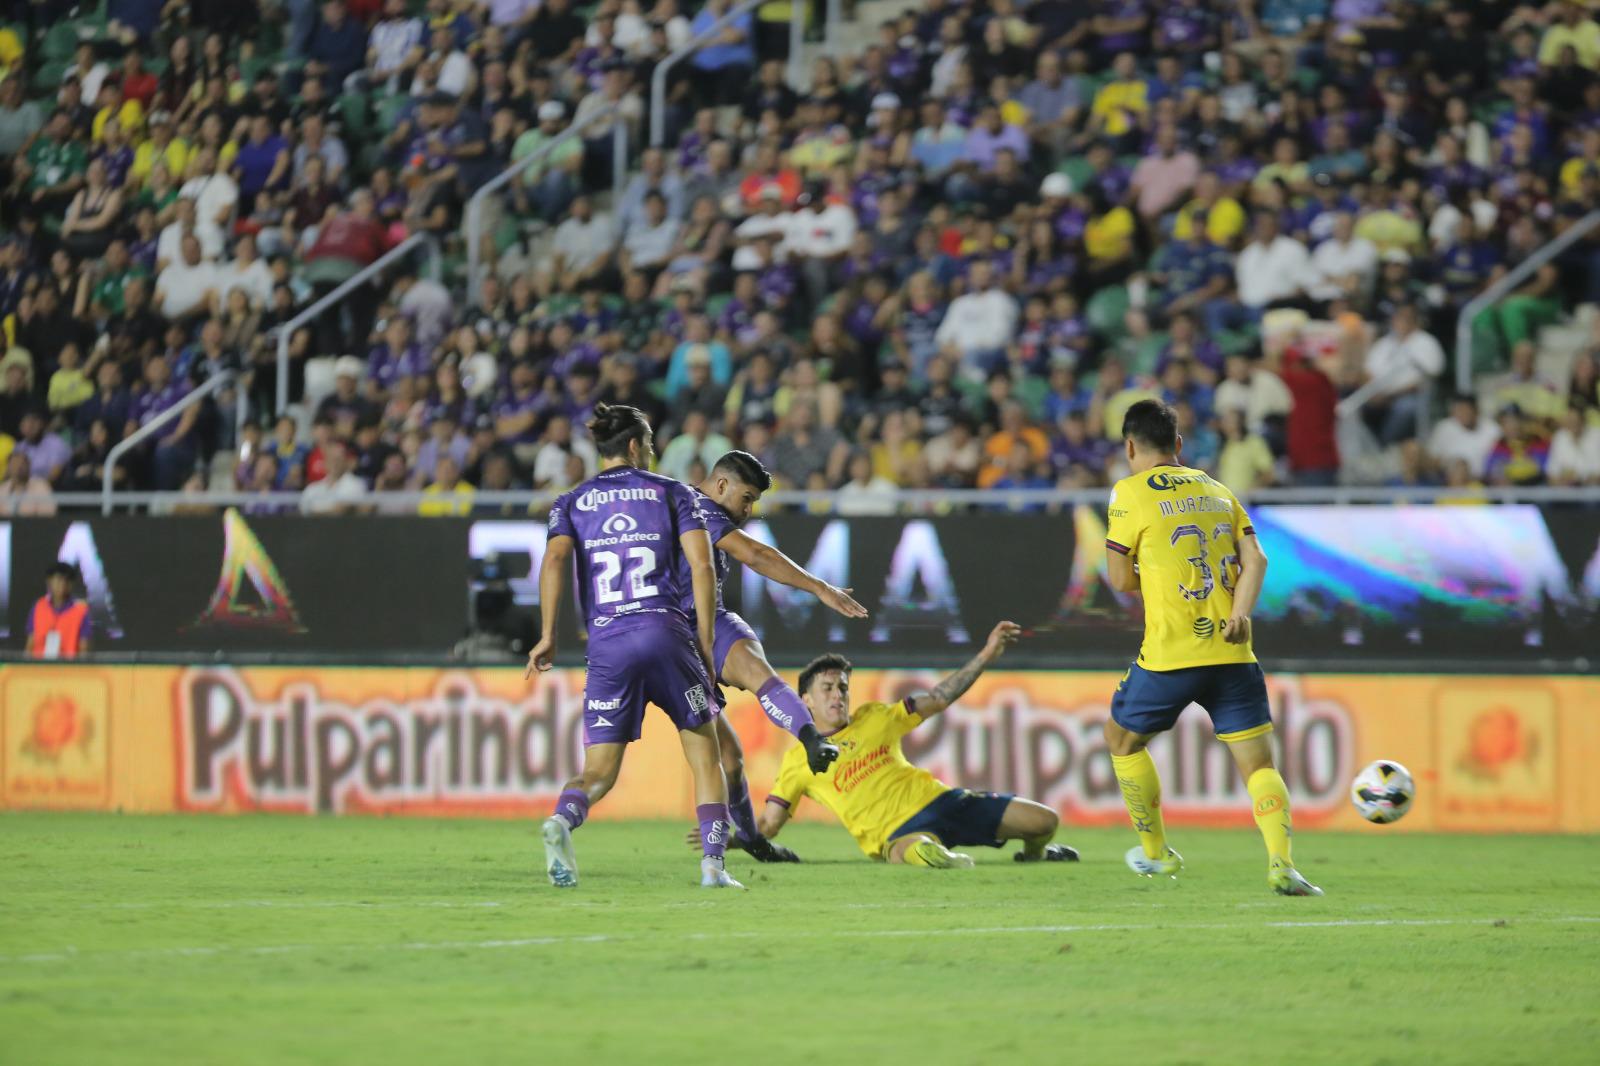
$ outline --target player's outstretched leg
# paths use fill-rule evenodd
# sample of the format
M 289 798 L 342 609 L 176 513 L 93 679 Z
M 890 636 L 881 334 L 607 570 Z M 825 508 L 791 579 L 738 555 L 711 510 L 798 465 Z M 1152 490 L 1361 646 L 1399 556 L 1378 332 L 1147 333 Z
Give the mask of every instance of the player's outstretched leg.
M 1002 841 L 1016 839 L 1022 842 L 1022 849 L 1013 856 L 1017 862 L 1072 862 L 1080 860 L 1078 852 L 1069 846 L 1052 842 L 1060 820 L 1056 811 L 1035 801 L 1019 797 L 1012 797 L 1002 816 L 996 835 Z
M 975 860 L 968 854 L 950 851 L 932 834 L 913 833 L 890 842 L 886 861 L 892 864 L 901 864 L 940 869 L 968 869 L 975 866 Z
M 567 782 L 556 803 L 553 813 L 541 826 L 541 837 L 544 843 L 546 872 L 551 884 L 557 887 L 575 887 L 578 882 L 578 871 L 571 834 L 586 820 L 591 805 L 599 801 L 614 785 L 619 770 L 625 744 L 596 744 L 585 749 L 584 767 L 580 776 Z
M 729 721 L 724 717 L 718 717 L 717 724 L 721 765 L 727 786 L 729 814 L 737 834 L 731 845 L 746 852 L 759 862 L 770 863 L 799 862 L 798 857 L 788 848 L 771 842 L 759 832 L 751 800 L 748 782 L 744 769 L 742 746 Z
M 1108 719 L 1105 730 L 1113 765 L 1130 819 L 1141 843 L 1127 853 L 1126 862 L 1135 872 L 1147 876 L 1159 874 L 1175 876 L 1182 870 L 1182 857 L 1167 844 L 1161 807 L 1161 786 L 1158 772 L 1145 746 L 1149 739 L 1130 732 Z
M 1273 765 L 1269 734 L 1263 733 L 1256 736 L 1235 739 L 1223 737 L 1246 783 L 1252 803 L 1253 814 L 1268 852 L 1268 886 L 1278 894 L 1292 896 L 1318 896 L 1323 894 L 1322 889 L 1310 883 L 1294 868 L 1292 856 L 1292 818 L 1288 791 L 1282 776 Z
M 727 803 L 728 793 L 720 761 L 716 723 L 714 719 L 693 728 L 680 730 L 680 740 L 695 782 L 696 808 L 703 854 L 701 862 L 701 886 L 706 887 L 743 889 L 743 885 L 731 877 L 724 868 L 724 855 L 732 826 Z
M 722 664 L 720 677 L 728 683 L 755 694 L 764 712 L 774 724 L 795 736 L 806 749 L 809 765 L 813 773 L 824 773 L 839 756 L 839 747 L 822 737 L 802 699 L 771 667 L 759 642 L 746 637 L 733 644 Z

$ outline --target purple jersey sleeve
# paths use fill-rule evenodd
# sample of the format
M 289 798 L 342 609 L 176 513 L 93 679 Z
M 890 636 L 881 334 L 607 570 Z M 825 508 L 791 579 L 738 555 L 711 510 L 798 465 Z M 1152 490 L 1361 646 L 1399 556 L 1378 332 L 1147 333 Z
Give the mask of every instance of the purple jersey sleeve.
M 686 485 L 674 482 L 669 488 L 676 528 L 676 535 L 680 536 L 695 529 L 708 530 L 708 518 L 702 503 L 703 498 L 698 491 Z M 718 538 L 713 534 L 713 543 Z
M 570 494 L 563 494 L 557 498 L 550 511 L 548 525 L 548 536 L 569 536 L 575 539 L 577 535 L 572 523 L 570 515 Z

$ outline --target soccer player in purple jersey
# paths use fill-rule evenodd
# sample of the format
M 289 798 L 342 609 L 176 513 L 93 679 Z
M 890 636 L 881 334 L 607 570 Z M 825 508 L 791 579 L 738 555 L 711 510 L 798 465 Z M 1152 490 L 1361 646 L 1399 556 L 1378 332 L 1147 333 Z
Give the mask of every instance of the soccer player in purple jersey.
M 755 694 L 764 712 L 774 724 L 795 736 L 804 747 L 811 773 L 825 773 L 840 751 L 820 734 L 804 701 L 773 669 L 756 634 L 739 615 L 724 608 L 721 589 L 729 570 L 729 556 L 770 580 L 815 595 L 822 603 L 847 618 L 864 619 L 868 612 L 844 589 L 837 588 L 809 573 L 781 552 L 741 532 L 760 496 L 771 487 L 771 476 L 756 457 L 740 450 L 721 456 L 696 492 L 713 546 L 717 586 L 715 630 L 712 654 L 713 677 L 723 683 Z M 738 834 L 733 843 L 761 862 L 795 862 L 799 859 L 789 849 L 773 844 L 760 834 L 745 778 L 742 747 L 729 721 L 724 718 L 718 725 L 722 767 L 728 784 L 730 814 Z
M 549 880 L 557 887 L 572 887 L 579 881 L 571 834 L 615 784 L 627 743 L 639 738 L 646 701 L 656 704 L 674 721 L 694 779 L 702 851 L 701 886 L 744 888 L 723 869 L 730 827 L 726 783 L 720 765 L 716 721 L 719 710 L 709 665 L 714 633 L 716 579 L 705 519 L 692 488 L 647 470 L 653 455 L 652 432 L 644 413 L 631 406 L 598 404 L 588 426 L 602 461 L 600 473 L 559 497 L 550 511 L 548 540 L 540 574 L 542 637 L 529 656 L 528 675 L 553 668 L 555 628 L 568 574 L 576 561 L 578 602 L 589 633 L 583 721 L 585 750 L 583 772 L 566 784 L 542 830 Z

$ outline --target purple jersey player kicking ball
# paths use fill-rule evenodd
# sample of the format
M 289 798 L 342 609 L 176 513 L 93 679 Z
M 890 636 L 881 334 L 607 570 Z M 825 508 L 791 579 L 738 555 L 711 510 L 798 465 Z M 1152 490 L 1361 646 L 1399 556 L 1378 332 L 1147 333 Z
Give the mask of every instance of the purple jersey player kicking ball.
M 542 636 L 530 654 L 528 674 L 551 669 L 556 651 L 554 633 L 566 579 L 575 559 L 580 609 L 590 635 L 584 701 L 584 770 L 567 784 L 542 829 L 549 880 L 557 887 L 575 887 L 578 877 L 571 834 L 615 784 L 626 744 L 639 738 L 646 701 L 660 707 L 675 722 L 694 780 L 702 849 L 701 884 L 706 887 L 743 888 L 723 868 L 730 827 L 726 784 L 721 770 L 715 721 L 719 711 L 708 665 L 714 641 L 716 582 L 705 519 L 692 488 L 647 470 L 653 456 L 652 431 L 642 411 L 628 406 L 599 404 L 588 427 L 603 462 L 599 474 L 559 497 L 550 511 L 548 540 L 540 574 Z
M 868 612 L 844 589 L 837 588 L 809 573 L 782 553 L 741 531 L 772 478 L 755 455 L 735 450 L 720 457 L 696 493 L 713 546 L 717 585 L 712 664 L 717 681 L 755 694 L 766 716 L 803 743 L 812 773 L 822 773 L 838 755 L 838 748 L 820 735 L 802 698 L 773 670 L 753 629 L 737 614 L 725 608 L 722 598 L 723 583 L 728 573 L 730 556 L 764 577 L 816 596 L 822 603 L 847 618 L 864 619 Z M 718 725 L 722 767 L 728 784 L 730 814 L 738 835 L 733 843 L 761 862 L 795 862 L 799 859 L 787 848 L 772 843 L 759 833 L 744 772 L 742 747 L 729 721 L 723 718 Z M 685 568 L 679 586 L 688 578 Z

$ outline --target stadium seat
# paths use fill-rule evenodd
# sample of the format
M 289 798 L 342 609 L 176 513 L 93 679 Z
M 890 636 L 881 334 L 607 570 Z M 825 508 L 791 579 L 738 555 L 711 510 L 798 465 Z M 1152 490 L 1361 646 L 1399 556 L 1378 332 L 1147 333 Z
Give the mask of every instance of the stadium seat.
M 323 357 L 306 360 L 304 394 L 306 407 L 313 411 L 321 400 L 334 391 L 336 381 L 334 371 L 335 357 Z
M 1085 307 L 1085 317 L 1092 331 L 1107 343 L 1112 343 L 1121 338 L 1126 332 L 1124 317 L 1130 305 L 1129 295 L 1125 287 L 1118 285 L 1101 289 L 1092 296 Z

